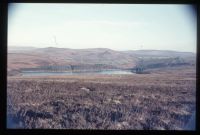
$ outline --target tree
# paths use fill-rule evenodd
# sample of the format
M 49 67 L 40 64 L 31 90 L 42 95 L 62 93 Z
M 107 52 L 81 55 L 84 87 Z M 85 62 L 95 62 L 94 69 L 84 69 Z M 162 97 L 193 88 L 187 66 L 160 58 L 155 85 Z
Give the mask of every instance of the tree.
M 143 73 L 144 69 L 143 59 L 141 58 L 138 62 L 135 69 L 136 69 L 136 73 L 141 74 L 139 73 Z

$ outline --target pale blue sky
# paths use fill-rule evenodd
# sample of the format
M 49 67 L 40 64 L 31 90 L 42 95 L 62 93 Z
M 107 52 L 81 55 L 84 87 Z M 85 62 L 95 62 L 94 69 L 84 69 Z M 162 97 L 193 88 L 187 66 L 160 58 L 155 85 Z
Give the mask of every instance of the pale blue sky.
M 8 46 L 47 47 L 58 47 L 79 49 L 80 48 L 108 48 L 116 50 L 134 50 L 145 49 L 168 50 L 176 50 L 181 51 L 196 52 L 196 35 L 197 31 L 196 16 L 193 14 L 189 5 L 163 5 L 121 4 L 27 4 L 18 3 L 9 5 L 8 28 Z

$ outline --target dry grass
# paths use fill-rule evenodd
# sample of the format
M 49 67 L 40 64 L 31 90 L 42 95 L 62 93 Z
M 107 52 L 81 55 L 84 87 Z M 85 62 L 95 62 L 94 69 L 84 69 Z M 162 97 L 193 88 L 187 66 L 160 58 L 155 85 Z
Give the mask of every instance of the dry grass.
M 9 127 L 20 128 L 32 128 L 81 129 L 154 129 L 177 130 L 181 129 L 188 121 L 195 108 L 196 78 L 196 74 L 194 68 L 184 68 L 182 69 L 168 69 L 152 72 L 151 74 L 129 75 L 89 75 L 85 76 L 45 77 L 8 77 L 8 90 L 7 88 L 8 98 L 8 109 Z

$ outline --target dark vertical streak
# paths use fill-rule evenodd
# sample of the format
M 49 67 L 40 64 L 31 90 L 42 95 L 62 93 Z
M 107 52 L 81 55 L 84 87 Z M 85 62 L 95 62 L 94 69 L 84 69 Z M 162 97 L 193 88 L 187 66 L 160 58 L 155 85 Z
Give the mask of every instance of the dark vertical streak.
M 1 29 L 0 38 L 0 65 L 1 63 L 0 70 L 0 79 L 1 77 L 0 86 L 0 120 L 0 129 L 4 131 L 0 131 L 2 133 L 2 135 L 6 128 L 6 99 L 7 93 L 6 93 L 7 75 L 7 14 L 8 6 L 7 1 L 3 1 L 1 2 L 0 3 L 0 31 Z
M 196 64 L 197 62 L 196 66 L 196 129 L 199 129 L 199 122 L 197 120 L 199 120 L 199 107 L 198 107 L 200 103 L 199 102 L 199 96 L 200 98 L 199 91 L 199 66 L 200 62 L 199 55 L 199 34 L 200 36 L 199 31 L 199 21 L 200 23 L 199 19 L 198 15 L 199 17 L 199 5 L 195 5 L 193 9 L 193 10 L 196 9 L 197 23 L 197 51 Z

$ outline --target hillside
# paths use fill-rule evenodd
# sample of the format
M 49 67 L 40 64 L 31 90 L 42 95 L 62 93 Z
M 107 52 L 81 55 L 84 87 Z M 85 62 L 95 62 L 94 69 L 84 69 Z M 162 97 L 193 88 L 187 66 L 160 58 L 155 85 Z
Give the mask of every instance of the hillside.
M 127 51 L 117 51 L 105 48 L 83 49 L 54 48 L 53 47 L 43 48 L 32 48 L 26 47 L 28 48 L 20 47 L 21 48 L 13 47 L 15 48 L 9 47 L 8 52 L 8 75 L 14 75 L 21 72 L 23 70 L 70 70 L 74 69 L 75 70 L 85 70 L 83 69 L 92 70 L 115 69 L 133 69 L 142 63 L 146 68 L 157 68 L 165 66 L 178 65 L 195 65 L 196 56 L 194 53 L 186 52 L 165 51 L 155 50 L 149 50 Z

